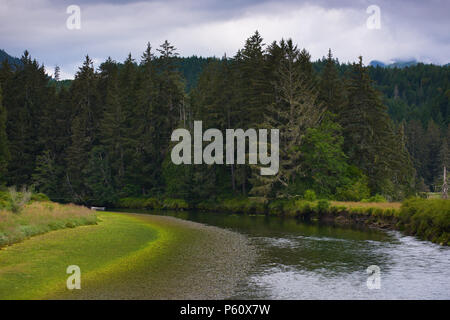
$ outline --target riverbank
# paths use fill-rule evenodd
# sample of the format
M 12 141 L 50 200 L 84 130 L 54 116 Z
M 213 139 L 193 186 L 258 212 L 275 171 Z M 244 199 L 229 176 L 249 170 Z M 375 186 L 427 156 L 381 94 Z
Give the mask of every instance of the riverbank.
M 386 229 L 399 230 L 408 235 L 414 235 L 424 240 L 428 240 L 441 245 L 448 245 L 450 241 L 450 201 L 441 199 L 427 199 L 415 198 L 406 200 L 402 203 L 398 202 L 344 202 L 340 201 L 293 199 L 285 200 L 279 199 L 269 202 L 262 198 L 235 198 L 216 201 L 207 201 L 191 204 L 181 199 L 166 199 L 162 201 L 154 198 L 143 199 L 139 198 L 128 198 L 118 201 L 118 208 L 161 210 L 186 210 L 191 209 L 207 211 L 247 214 L 257 214 L 294 217 L 303 220 L 315 220 L 340 224 L 353 224 Z
M 111 213 L 98 213 L 99 224 L 50 232 L 24 241 L 0 250 L 0 299 L 224 299 L 232 295 L 234 289 L 240 279 L 245 275 L 256 254 L 245 237 L 230 231 L 169 217 L 133 214 Z M 81 270 L 81 290 L 68 291 L 66 287 L 67 274 L 65 269 L 70 265 L 78 265 Z

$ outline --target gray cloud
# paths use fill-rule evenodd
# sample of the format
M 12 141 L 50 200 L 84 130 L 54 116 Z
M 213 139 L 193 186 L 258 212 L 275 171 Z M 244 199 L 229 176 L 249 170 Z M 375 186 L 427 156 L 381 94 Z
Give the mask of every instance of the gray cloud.
M 330 0 L 306 1 L 283 0 L 249 1 L 212 1 L 200 0 L 144 1 L 104 0 L 93 1 L 81 0 L 62 1 L 50 0 L 0 0 L 0 46 L 12 55 L 20 56 L 24 49 L 28 49 L 32 55 L 51 69 L 57 64 L 61 66 L 64 77 L 71 78 L 87 53 L 99 63 L 108 56 L 119 61 L 123 60 L 129 52 L 138 60 L 148 40 L 155 47 L 167 39 L 177 46 L 181 55 L 221 56 L 226 52 L 230 57 L 242 46 L 246 38 L 257 29 L 262 33 L 266 43 L 285 37 L 291 37 L 302 47 L 306 47 L 315 59 L 322 57 L 330 47 L 341 61 L 354 61 L 362 54 L 366 63 L 373 59 L 385 61 L 394 58 L 411 58 L 440 64 L 449 62 L 450 42 L 448 13 L 450 8 L 449 1 L 396 1 L 378 0 L 334 1 Z M 81 30 L 67 30 L 66 25 L 66 6 L 77 3 L 81 8 Z M 366 26 L 367 15 L 366 8 L 372 4 L 378 5 L 381 10 L 381 30 L 369 30 Z

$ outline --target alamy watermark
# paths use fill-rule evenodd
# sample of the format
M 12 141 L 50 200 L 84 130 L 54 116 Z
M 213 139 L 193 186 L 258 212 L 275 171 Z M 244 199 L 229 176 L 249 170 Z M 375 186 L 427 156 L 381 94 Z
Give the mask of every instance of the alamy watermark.
M 369 290 L 379 290 L 381 287 L 381 270 L 379 266 L 375 265 L 370 265 L 366 270 L 367 274 L 369 274 L 369 276 L 367 279 L 366 283 Z
M 71 274 L 67 279 L 66 283 L 67 289 L 72 290 L 77 289 L 81 289 L 81 270 L 79 266 L 75 265 L 71 265 L 67 267 L 66 272 L 67 274 Z
M 66 27 L 70 30 L 77 30 L 81 29 L 81 8 L 77 5 L 71 5 L 67 7 L 66 12 L 66 13 L 71 15 L 66 19 Z
M 279 129 L 270 129 L 271 142 L 268 143 L 268 129 L 259 129 L 258 132 L 254 129 L 249 129 L 245 131 L 242 129 L 226 129 L 225 136 L 226 141 L 225 154 L 225 164 L 235 164 L 235 150 L 237 155 L 236 164 L 245 164 L 248 155 L 248 164 L 258 165 L 258 160 L 261 165 L 268 165 L 268 167 L 260 167 L 260 175 L 277 175 L 279 168 Z M 207 129 L 203 134 L 202 121 L 194 121 L 193 162 L 192 159 L 192 142 L 191 133 L 186 129 L 178 129 L 174 130 L 171 137 L 171 141 L 180 142 L 172 148 L 171 156 L 172 162 L 177 165 L 182 164 L 224 164 L 223 133 L 217 129 Z M 203 141 L 211 142 L 203 150 Z M 248 141 L 248 153 L 246 149 L 246 141 Z M 268 152 L 268 144 L 270 146 L 270 155 Z
M 366 9 L 366 13 L 371 15 L 367 18 L 366 23 L 366 25 L 368 29 L 381 29 L 381 10 L 379 6 L 377 5 L 371 5 Z

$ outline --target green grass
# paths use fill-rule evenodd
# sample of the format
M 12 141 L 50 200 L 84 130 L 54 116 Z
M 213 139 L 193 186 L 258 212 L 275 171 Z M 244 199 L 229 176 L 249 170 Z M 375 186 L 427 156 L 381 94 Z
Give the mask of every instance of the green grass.
M 28 240 L 10 247 L 3 248 L 0 252 L 0 299 L 37 299 L 46 297 L 50 293 L 64 292 L 67 278 L 66 269 L 70 265 L 78 265 L 81 269 L 83 284 L 98 281 L 105 277 L 137 264 L 141 254 L 151 249 L 154 243 L 166 240 L 168 236 L 162 229 L 142 222 L 137 218 L 119 214 L 103 213 L 99 215 L 101 220 L 99 225 L 80 227 L 74 229 L 54 231 Z
M 0 250 L 0 299 L 97 299 L 108 298 L 157 299 L 183 295 L 179 285 L 183 285 L 190 290 L 191 283 L 186 282 L 186 278 L 198 272 L 202 259 L 215 253 L 205 252 L 212 240 L 209 232 L 202 232 L 185 222 L 161 216 L 102 212 L 98 214 L 99 224 L 55 231 L 31 238 Z M 66 270 L 69 265 L 78 265 L 81 270 L 81 290 L 69 291 L 66 287 L 67 277 Z

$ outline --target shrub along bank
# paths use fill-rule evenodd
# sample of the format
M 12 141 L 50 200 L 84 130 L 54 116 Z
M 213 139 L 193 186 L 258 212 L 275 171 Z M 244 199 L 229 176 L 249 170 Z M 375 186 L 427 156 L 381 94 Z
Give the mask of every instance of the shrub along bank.
M 139 198 L 130 197 L 126 198 L 122 198 L 114 205 L 118 208 L 131 209 L 143 209 L 160 210 L 164 209 L 169 210 L 185 210 L 193 208 L 183 199 L 179 199 L 167 198 L 162 200 L 155 198 Z

